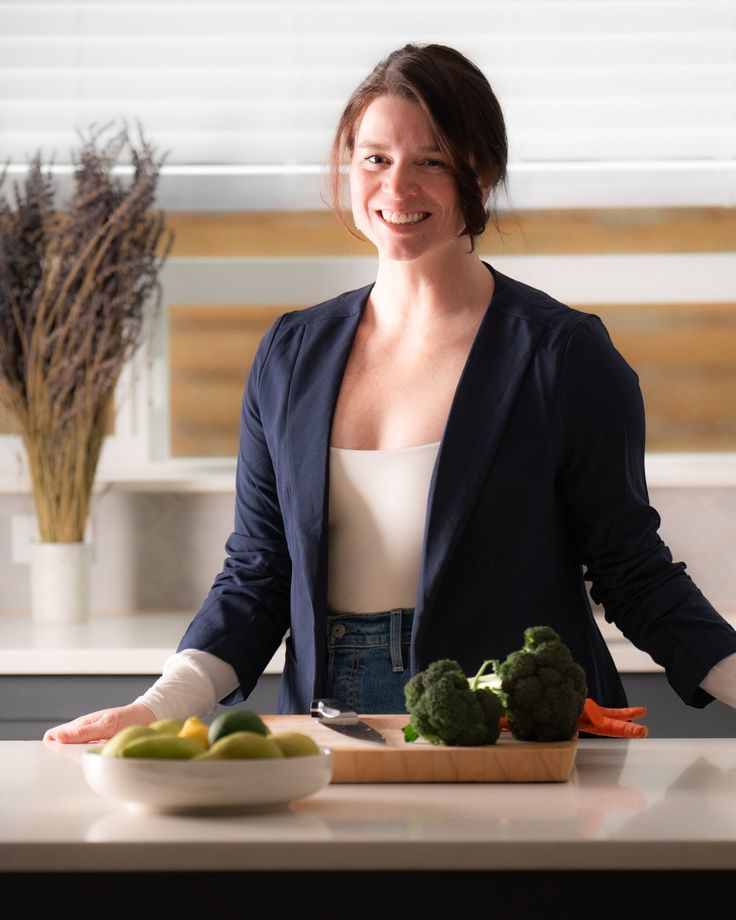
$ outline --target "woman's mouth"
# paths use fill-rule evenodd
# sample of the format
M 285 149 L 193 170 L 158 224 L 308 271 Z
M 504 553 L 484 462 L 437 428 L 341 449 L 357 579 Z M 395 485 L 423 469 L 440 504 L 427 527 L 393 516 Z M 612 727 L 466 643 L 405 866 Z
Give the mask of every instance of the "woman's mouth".
M 396 211 L 383 209 L 378 212 L 382 219 L 387 223 L 394 225 L 416 224 L 424 220 L 430 216 L 429 212 L 418 212 Z

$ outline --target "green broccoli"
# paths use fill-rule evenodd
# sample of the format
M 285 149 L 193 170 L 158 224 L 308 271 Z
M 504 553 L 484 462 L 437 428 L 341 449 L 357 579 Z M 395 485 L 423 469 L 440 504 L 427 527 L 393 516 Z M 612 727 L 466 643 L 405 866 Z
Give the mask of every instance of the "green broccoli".
M 568 648 L 554 629 L 545 625 L 525 629 L 523 648 L 510 653 L 501 663 L 488 659 L 474 679 L 469 680 L 469 687 L 480 687 L 497 692 L 503 703 L 510 730 L 515 739 L 531 741 L 562 741 L 572 739 L 578 730 L 578 720 L 583 709 L 588 690 L 584 670 L 573 658 Z M 494 665 L 495 675 L 481 676 L 488 663 Z
M 464 671 L 458 662 L 450 659 L 442 659 L 431 663 L 426 669 L 410 678 L 404 689 L 407 709 L 411 716 L 410 723 L 404 729 L 406 741 L 412 741 L 421 736 L 433 744 L 473 746 L 494 744 L 500 735 L 500 720 L 504 712 L 503 705 L 497 695 L 490 690 L 483 688 L 476 690 L 471 689 Z

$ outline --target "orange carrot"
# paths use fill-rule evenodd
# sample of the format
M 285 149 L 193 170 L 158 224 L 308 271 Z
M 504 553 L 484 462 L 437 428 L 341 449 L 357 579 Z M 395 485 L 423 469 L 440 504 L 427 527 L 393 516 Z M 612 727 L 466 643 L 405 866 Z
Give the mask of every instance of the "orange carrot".
M 583 710 L 578 721 L 578 730 L 587 733 L 610 737 L 637 738 L 647 737 L 649 731 L 645 725 L 633 724 L 630 720 L 646 715 L 647 707 L 634 707 L 616 708 L 602 707 L 590 698 L 585 698 Z M 501 730 L 510 730 L 509 719 L 505 716 L 500 719 Z
M 590 698 L 586 698 L 583 710 L 578 725 L 579 731 L 612 737 L 639 738 L 647 737 L 648 733 L 646 726 L 633 724 L 630 720 L 645 715 L 647 711 L 646 707 L 609 708 L 600 706 Z

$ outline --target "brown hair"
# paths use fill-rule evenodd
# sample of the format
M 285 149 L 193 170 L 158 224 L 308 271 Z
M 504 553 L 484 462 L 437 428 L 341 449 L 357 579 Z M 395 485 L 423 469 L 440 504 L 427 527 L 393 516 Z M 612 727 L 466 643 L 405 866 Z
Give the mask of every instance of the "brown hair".
M 458 191 L 459 203 L 465 222 L 461 235 L 468 235 L 473 249 L 476 237 L 483 233 L 490 217 L 500 233 L 495 210 L 484 205 L 481 181 L 493 189 L 500 185 L 506 190 L 506 170 L 508 151 L 505 123 L 500 105 L 488 81 L 479 68 L 453 48 L 436 44 L 407 44 L 382 60 L 353 92 L 344 108 L 335 133 L 330 156 L 329 195 L 332 207 L 339 220 L 353 233 L 343 217 L 341 202 L 341 169 L 348 155 L 352 155 L 358 125 L 368 106 L 379 97 L 389 95 L 416 102 L 428 117 L 436 136 L 439 147 L 448 158 Z

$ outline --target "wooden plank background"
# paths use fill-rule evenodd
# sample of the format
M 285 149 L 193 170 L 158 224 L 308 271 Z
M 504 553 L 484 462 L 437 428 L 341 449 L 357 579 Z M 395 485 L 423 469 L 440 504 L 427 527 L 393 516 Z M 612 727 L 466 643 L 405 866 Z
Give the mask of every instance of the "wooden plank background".
M 638 373 L 647 415 L 647 447 L 651 450 L 736 450 L 736 303 L 705 303 L 701 304 L 576 304 L 577 308 L 601 316 L 617 349 Z M 280 313 L 305 305 L 212 307 L 208 306 L 175 306 L 170 309 L 170 359 L 173 456 L 230 456 L 236 453 L 241 399 L 247 373 L 260 339 Z
M 736 302 L 570 305 L 599 315 L 605 321 L 616 347 L 639 374 L 647 416 L 647 449 L 657 451 L 736 450 Z M 243 388 L 259 340 L 279 314 L 308 304 L 222 306 L 216 305 L 168 305 L 171 421 L 171 453 L 173 457 L 235 455 Z M 583 254 L 604 253 L 733 252 L 736 247 L 736 208 L 703 208 L 581 209 L 527 211 L 500 215 L 501 237 L 490 227 L 481 245 L 483 254 Z M 171 258 L 210 257 L 345 257 L 372 254 L 374 247 L 349 235 L 329 211 L 313 212 L 173 213 L 167 218 L 176 236 Z M 0 432 L 14 432 L 13 420 L 0 411 Z

